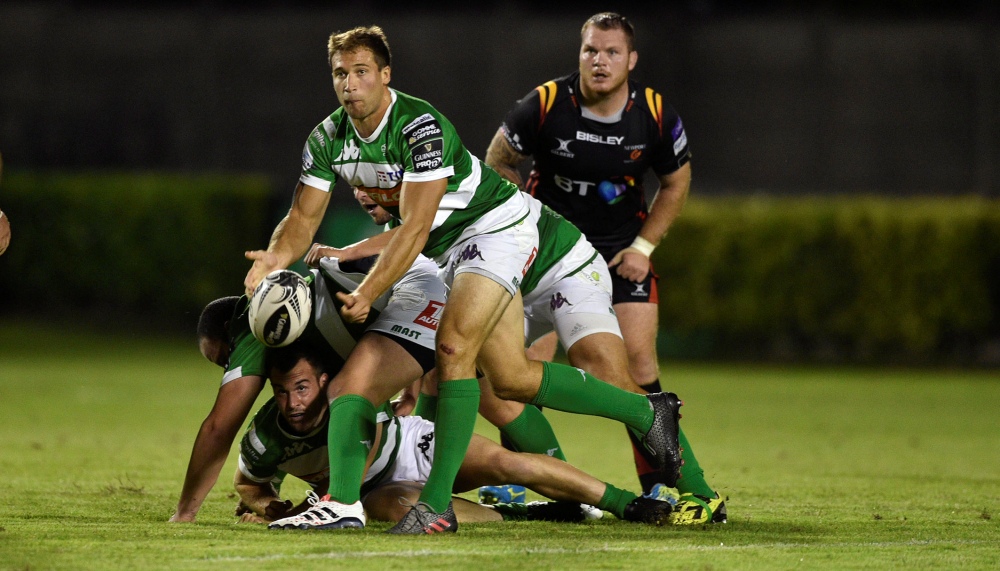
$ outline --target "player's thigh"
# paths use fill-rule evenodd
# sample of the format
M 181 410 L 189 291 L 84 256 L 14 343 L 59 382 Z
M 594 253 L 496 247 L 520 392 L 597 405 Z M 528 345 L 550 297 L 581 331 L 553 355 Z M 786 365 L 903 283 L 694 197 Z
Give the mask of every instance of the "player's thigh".
M 541 379 L 541 363 L 527 360 L 524 349 L 524 320 L 520 294 L 518 294 L 508 306 L 480 350 L 476 363 L 480 370 L 485 374 L 497 396 L 503 399 L 527 402 L 537 394 Z
M 389 399 L 421 376 L 424 372 L 420 362 L 399 342 L 380 333 L 367 332 L 360 339 L 341 370 L 335 377 L 329 392 L 331 399 L 342 394 L 355 394 L 363 396 L 374 403 L 381 403 Z
M 437 333 L 437 357 L 439 380 L 444 381 L 473 376 L 476 357 L 485 340 L 493 330 L 510 304 L 511 296 L 505 287 L 482 275 L 473 273 L 463 273 L 456 276 L 441 318 Z M 456 369 L 460 369 L 461 376 L 456 376 Z
M 626 348 L 633 377 L 640 384 L 647 384 L 657 379 L 659 375 L 656 348 L 656 338 L 658 330 L 658 305 L 651 303 L 619 303 L 614 305 L 618 318 Z
M 601 380 L 628 391 L 641 394 L 645 393 L 635 383 L 630 373 L 628 357 L 623 339 L 619 336 L 608 332 L 598 332 L 579 339 L 568 349 L 567 356 L 570 364 L 587 372 Z
M 510 464 L 512 458 L 517 458 L 518 454 L 507 450 L 497 443 L 478 434 L 474 434 L 468 448 L 456 478 L 453 491 L 459 493 L 471 490 L 486 485 L 497 485 L 510 483 L 504 480 L 507 475 L 514 470 Z

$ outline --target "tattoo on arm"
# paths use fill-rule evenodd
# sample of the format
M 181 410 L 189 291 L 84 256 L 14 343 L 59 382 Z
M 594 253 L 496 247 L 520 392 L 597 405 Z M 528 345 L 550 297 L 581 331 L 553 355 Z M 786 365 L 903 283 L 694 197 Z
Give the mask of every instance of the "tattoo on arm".
M 507 141 L 500 128 L 498 129 L 489 145 L 486 156 L 486 164 L 495 170 L 504 178 L 514 183 L 523 190 L 523 182 L 518 167 L 528 157 L 517 152 Z

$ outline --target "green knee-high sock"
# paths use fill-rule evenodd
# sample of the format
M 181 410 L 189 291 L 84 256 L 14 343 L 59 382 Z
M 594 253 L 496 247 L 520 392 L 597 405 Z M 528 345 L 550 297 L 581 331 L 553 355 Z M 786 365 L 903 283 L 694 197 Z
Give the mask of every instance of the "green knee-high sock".
M 679 443 L 682 448 L 682 459 L 685 461 L 680 470 L 680 477 L 677 482 L 676 486 L 678 491 L 682 494 L 687 493 L 691 493 L 711 498 L 715 496 L 715 493 L 707 483 L 704 477 L 704 472 L 701 468 L 694 454 L 693 449 L 689 443 L 683 431 L 684 430 L 680 430 L 678 435 Z
M 524 452 L 549 455 L 564 461 L 566 460 L 565 456 L 550 424 L 542 412 L 534 406 L 526 405 L 523 412 L 514 420 L 500 428 L 501 434 L 506 436 L 518 452 Z
M 649 402 L 644 396 L 625 391 L 598 379 L 576 368 L 556 363 L 543 362 L 543 375 L 540 388 L 531 403 L 567 412 L 600 416 L 622 422 L 636 430 L 641 434 L 648 432 L 653 422 L 654 414 Z
M 424 393 L 420 393 L 418 397 L 417 402 L 413 411 L 412 415 L 421 417 L 431 422 L 435 422 L 438 397 Z
M 626 506 L 639 496 L 631 492 L 617 488 L 615 486 L 606 483 L 606 489 L 600 501 L 596 507 L 611 512 L 617 519 L 624 519 L 624 511 Z
M 480 393 L 478 381 L 474 378 L 443 382 L 439 384 L 437 419 L 435 423 L 435 446 L 432 469 L 419 499 L 428 505 L 436 513 L 443 513 L 447 508 L 450 501 L 455 478 L 463 460 L 472 436 L 478 410 Z
M 364 474 L 364 469 L 369 449 L 363 442 L 373 442 L 375 433 L 376 410 L 373 404 L 362 396 L 349 394 L 338 397 L 331 403 L 329 411 L 328 448 L 330 463 L 330 480 L 328 492 L 333 500 L 346 504 L 351 504 L 360 500 L 360 490 Z

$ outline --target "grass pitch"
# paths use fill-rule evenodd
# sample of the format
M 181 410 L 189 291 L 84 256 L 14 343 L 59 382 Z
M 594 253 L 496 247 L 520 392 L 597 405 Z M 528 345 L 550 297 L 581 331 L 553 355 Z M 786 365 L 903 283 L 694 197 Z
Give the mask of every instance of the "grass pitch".
M 194 524 L 169 524 L 194 437 L 214 398 L 221 371 L 201 358 L 192 340 L 129 338 L 53 332 L 22 323 L 0 326 L 0 569 L 117 569 L 378 568 L 395 569 L 454 568 L 757 569 L 1000 568 L 1000 375 L 995 371 L 931 371 L 666 364 L 663 384 L 686 399 L 683 424 L 711 484 L 729 499 L 730 524 L 687 528 L 653 528 L 613 520 L 577 525 L 534 522 L 468 525 L 453 537 L 401 538 L 378 533 L 389 526 L 376 523 L 361 531 L 296 533 L 234 523 L 231 483 L 236 457 L 232 457 Z M 613 484 L 636 488 L 624 429 L 609 421 L 547 412 L 572 462 Z M 306 487 L 288 484 L 285 491 L 300 498 Z M 495 437 L 497 431 L 481 423 L 481 432 Z

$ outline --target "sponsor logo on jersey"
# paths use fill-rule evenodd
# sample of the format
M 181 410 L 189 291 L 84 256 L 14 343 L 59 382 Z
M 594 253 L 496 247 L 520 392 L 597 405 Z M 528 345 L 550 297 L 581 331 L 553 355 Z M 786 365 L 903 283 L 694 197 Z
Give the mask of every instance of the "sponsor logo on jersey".
M 673 142 L 673 148 L 675 155 L 680 154 L 683 149 L 687 146 L 687 140 L 686 133 L 680 118 L 678 117 L 677 121 L 671 131 Z
M 636 149 L 632 151 L 631 152 L 629 156 L 630 160 L 634 161 L 639 159 L 641 156 L 643 151 L 640 149 Z
M 471 244 L 467 245 L 460 255 L 459 259 L 459 263 L 477 258 L 478 258 L 482 261 L 485 261 L 479 249 L 477 244 Z
M 308 144 L 308 141 L 303 149 L 302 156 L 302 171 L 308 171 L 313 167 L 314 163 L 314 159 Z
M 444 304 L 433 300 L 429 300 L 427 305 L 413 322 L 424 326 L 432 330 L 437 330 L 442 312 L 443 312 Z
M 561 292 L 556 292 L 552 297 L 550 303 L 550 308 L 554 311 L 560 309 L 566 305 L 572 306 L 573 304 L 566 299 Z
M 551 150 L 551 153 L 561 157 L 570 158 L 574 158 L 574 153 L 569 150 L 569 145 L 574 139 L 569 139 L 565 140 L 558 138 L 556 138 L 559 144 L 558 148 Z
M 429 113 L 426 113 L 419 116 L 405 126 L 404 126 L 402 130 L 402 134 L 407 135 L 417 127 L 421 125 L 430 121 L 434 121 L 434 117 Z
M 413 155 L 414 171 L 419 172 L 428 172 L 440 168 L 443 162 L 443 140 L 439 138 L 411 147 L 411 152 Z
M 596 187 L 596 183 L 588 181 L 578 181 L 558 175 L 554 175 L 553 180 L 555 185 L 559 188 L 567 192 L 576 192 L 581 196 L 586 196 L 589 188 Z
M 524 154 L 523 150 L 523 146 L 519 136 L 517 133 L 511 134 L 505 122 L 501 124 L 501 129 L 505 137 L 508 142 L 514 149 L 520 153 Z
M 408 144 L 413 145 L 422 140 L 427 139 L 433 136 L 437 136 L 442 135 L 442 132 L 436 121 L 415 130 L 408 138 Z
M 603 136 L 582 131 L 576 131 L 576 140 L 609 145 L 620 145 L 624 140 L 625 136 Z
M 376 178 L 380 185 L 390 185 L 394 187 L 402 182 L 404 172 L 401 168 L 396 170 L 386 171 L 380 170 L 376 171 Z
M 357 186 L 358 190 L 364 192 L 374 201 L 382 207 L 394 207 L 399 205 L 401 189 L 401 182 L 389 189 L 376 188 L 372 187 Z
M 315 139 L 321 147 L 326 147 L 326 139 L 320 131 L 318 127 L 311 133 L 311 137 Z
M 356 144 L 353 139 L 349 139 L 334 160 L 339 161 L 357 160 L 360 155 L 360 148 Z
M 533 247 L 528 259 L 522 269 L 521 277 L 524 277 L 534 261 L 536 257 L 537 253 L 537 247 Z
M 645 297 L 649 295 L 645 290 L 645 284 L 641 283 L 635 283 L 636 289 L 630 294 L 633 296 L 640 296 Z

